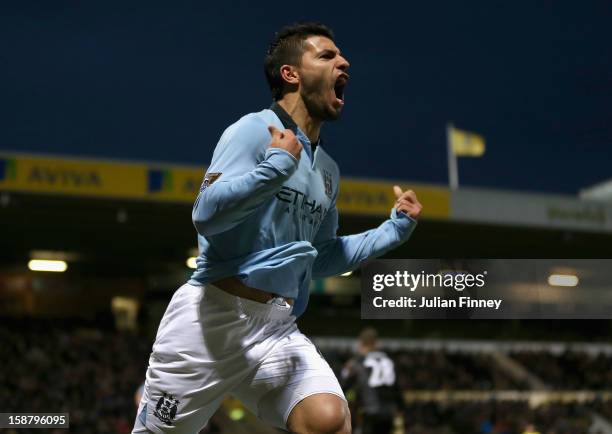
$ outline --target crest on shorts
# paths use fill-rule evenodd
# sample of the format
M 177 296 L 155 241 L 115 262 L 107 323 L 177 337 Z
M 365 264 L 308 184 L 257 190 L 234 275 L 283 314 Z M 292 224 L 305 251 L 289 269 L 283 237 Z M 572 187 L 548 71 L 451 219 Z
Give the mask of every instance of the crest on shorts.
M 153 414 L 163 422 L 167 425 L 172 425 L 177 412 L 177 409 L 179 402 L 174 396 L 164 393 L 162 397 L 158 401 L 155 410 Z
M 331 200 L 333 192 L 332 181 L 332 175 L 327 170 L 323 170 L 323 174 L 325 189 L 325 193 Z
M 201 186 L 200 191 L 202 191 L 206 188 L 214 183 L 222 174 L 223 173 L 218 172 L 216 173 L 209 173 L 205 174 L 204 180 Z

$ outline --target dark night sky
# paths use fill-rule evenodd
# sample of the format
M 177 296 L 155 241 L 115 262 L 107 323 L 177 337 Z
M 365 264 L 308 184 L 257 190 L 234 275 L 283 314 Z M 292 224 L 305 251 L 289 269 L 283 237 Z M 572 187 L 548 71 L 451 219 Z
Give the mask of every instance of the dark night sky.
M 216 142 L 223 129 L 242 115 L 268 106 L 271 100 L 262 72 L 262 57 L 273 32 L 286 23 L 304 19 L 324 21 L 336 31 L 337 43 L 352 64 L 343 119 L 324 128 L 327 149 L 338 162 L 344 175 L 401 179 L 446 184 L 445 122 L 484 134 L 488 144 L 484 158 L 459 160 L 461 185 L 574 194 L 581 188 L 611 177 L 612 145 L 612 1 L 517 1 L 371 3 L 297 2 L 279 7 L 238 3 L 209 5 L 205 3 L 56 1 L 3 3 L 0 7 L 0 150 L 207 165 Z

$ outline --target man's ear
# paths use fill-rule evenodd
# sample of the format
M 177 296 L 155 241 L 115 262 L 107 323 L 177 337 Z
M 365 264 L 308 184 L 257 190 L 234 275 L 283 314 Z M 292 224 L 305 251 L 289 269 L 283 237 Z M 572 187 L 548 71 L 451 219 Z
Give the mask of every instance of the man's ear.
M 291 84 L 295 85 L 299 84 L 300 79 L 299 74 L 296 67 L 291 65 L 283 65 L 280 69 L 280 73 L 282 78 L 287 84 Z

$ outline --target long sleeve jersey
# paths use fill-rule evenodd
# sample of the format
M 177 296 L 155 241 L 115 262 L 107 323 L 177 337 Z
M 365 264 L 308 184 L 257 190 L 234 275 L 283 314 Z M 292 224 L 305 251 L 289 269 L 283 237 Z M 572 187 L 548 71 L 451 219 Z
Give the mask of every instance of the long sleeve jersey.
M 337 236 L 338 222 L 337 200 L 340 177 L 338 166 L 319 143 L 313 152 L 310 141 L 280 105 L 274 103 L 271 108 L 246 115 L 225 130 L 217 145 L 192 212 L 192 219 L 198 234 L 199 256 L 196 261 L 197 267 L 189 282 L 193 284 L 210 283 L 226 277 L 236 276 L 247 286 L 296 300 L 291 314 L 298 316 L 302 314 L 307 304 L 311 279 L 336 275 L 355 269 L 365 260 L 382 255 L 407 240 L 416 226 L 416 220 L 403 213 L 391 212 L 391 217 L 375 229 L 349 236 Z M 303 146 L 299 160 L 285 150 L 268 147 L 272 139 L 267 126 L 272 125 L 279 129 L 291 128 Z

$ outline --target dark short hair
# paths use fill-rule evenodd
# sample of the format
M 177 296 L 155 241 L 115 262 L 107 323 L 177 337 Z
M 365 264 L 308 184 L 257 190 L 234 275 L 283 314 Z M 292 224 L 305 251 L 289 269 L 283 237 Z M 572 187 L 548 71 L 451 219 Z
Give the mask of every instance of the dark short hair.
M 378 338 L 378 334 L 376 330 L 376 329 L 369 327 L 362 330 L 359 336 L 359 340 L 363 345 L 370 346 L 374 346 L 376 343 Z
M 274 38 L 270 44 L 265 58 L 264 69 L 267 81 L 271 90 L 273 99 L 277 100 L 281 99 L 283 95 L 284 83 L 280 73 L 281 66 L 286 64 L 299 66 L 303 54 L 306 48 L 304 41 L 311 36 L 324 36 L 334 41 L 334 35 L 332 30 L 323 24 L 312 22 L 291 24 L 283 28 L 275 34 Z

